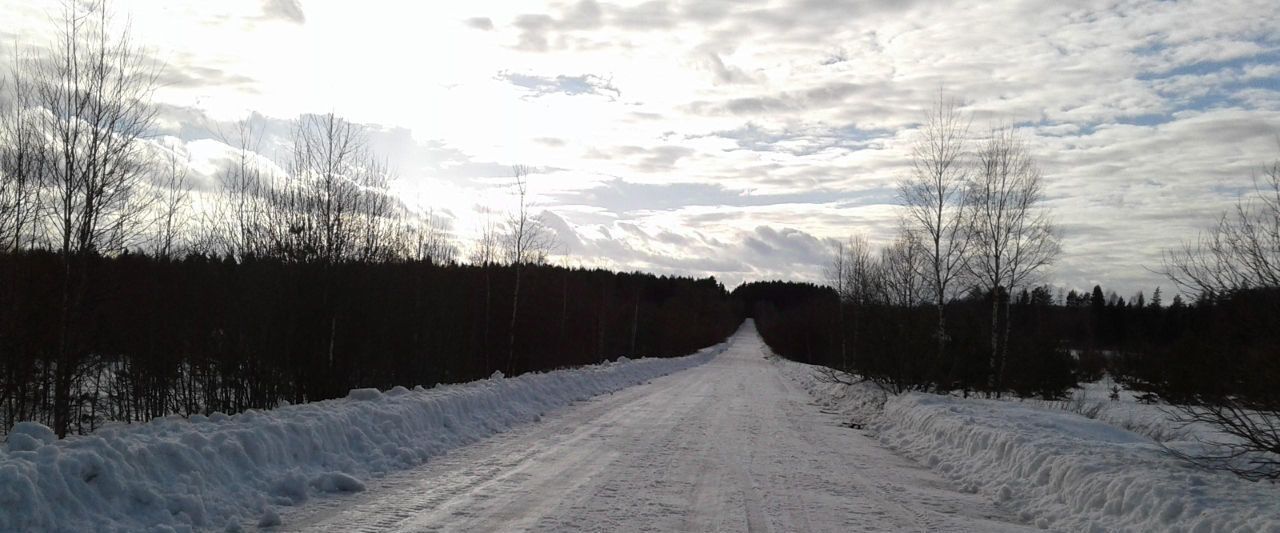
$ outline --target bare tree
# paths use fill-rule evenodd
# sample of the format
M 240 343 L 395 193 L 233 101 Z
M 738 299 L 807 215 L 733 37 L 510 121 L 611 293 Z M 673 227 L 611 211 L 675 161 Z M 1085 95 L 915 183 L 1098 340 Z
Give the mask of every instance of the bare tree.
M 404 241 L 396 246 L 403 251 L 398 254 L 409 259 L 420 261 L 428 261 L 434 264 L 448 264 L 455 260 L 458 252 L 450 236 L 448 221 L 434 215 L 432 211 L 424 213 L 403 215 L 397 234 Z
M 861 319 L 868 306 L 883 303 L 885 297 L 882 267 L 876 253 L 863 235 L 856 234 L 836 245 L 836 252 L 826 270 L 827 282 L 836 290 L 838 297 L 838 314 L 841 349 L 841 372 L 854 372 L 858 364 L 858 345 L 861 328 Z M 846 308 L 852 315 L 852 324 L 846 324 Z M 846 334 L 847 330 L 853 334 L 850 339 Z
M 6 83 L 0 79 L 0 89 L 8 90 L 8 98 L 0 98 L 0 250 L 17 250 L 32 245 L 37 235 L 37 225 L 40 212 L 39 197 L 40 183 L 48 155 L 47 140 L 42 132 L 37 112 L 33 84 L 26 70 L 32 66 L 32 60 L 21 53 L 16 42 L 14 48 L 17 53 Z
M 474 243 L 469 256 L 469 261 L 473 264 L 482 266 L 496 263 L 499 258 L 499 229 L 492 219 L 492 213 L 486 210 L 485 222 L 481 228 L 480 235 Z
M 296 121 L 292 137 L 292 155 L 285 183 L 271 191 L 272 215 L 282 218 L 271 224 L 273 247 L 282 257 L 301 262 L 335 263 L 345 258 L 354 244 L 355 235 L 350 226 L 351 217 L 358 203 L 357 188 L 352 174 L 362 155 L 363 140 L 356 126 L 330 113 L 325 115 L 303 115 Z
M 215 175 L 219 186 L 205 209 L 192 246 L 197 252 L 230 257 L 240 260 L 266 252 L 264 230 L 268 191 L 272 179 L 264 172 L 257 153 L 261 145 L 262 133 L 251 117 L 237 122 L 233 131 L 229 133 L 220 129 L 214 132 L 219 141 L 236 148 L 231 161 Z
M 914 231 L 903 229 L 901 235 L 889 246 L 881 250 L 880 262 L 886 301 L 891 305 L 903 307 L 912 307 L 921 303 L 925 293 L 926 280 L 923 274 L 925 270 L 923 244 Z
M 1053 261 L 1059 253 L 1059 245 L 1046 210 L 1038 206 L 1042 198 L 1042 174 L 1025 141 L 1010 127 L 993 128 L 976 155 L 977 170 L 973 174 L 965 198 L 968 203 L 969 229 L 972 255 L 966 265 L 980 287 L 990 293 L 992 297 L 989 372 L 989 387 L 998 394 L 1003 384 L 1010 325 L 1008 300 L 1018 287 Z M 1002 301 L 1004 313 L 1001 317 Z
M 544 263 L 555 248 L 555 237 L 540 216 L 531 215 L 528 202 L 528 181 L 529 169 L 522 165 L 517 165 L 512 168 L 514 189 L 518 202 L 517 209 L 509 215 L 507 223 L 507 233 L 502 237 L 503 253 L 508 264 L 512 265 L 514 272 L 514 284 L 508 348 L 508 372 L 515 374 L 515 344 L 521 285 L 525 265 Z
M 130 244 L 141 234 L 137 229 L 146 223 L 147 205 L 137 193 L 150 168 L 144 138 L 150 131 L 155 115 L 149 101 L 159 73 L 129 41 L 128 35 L 111 36 L 107 8 L 102 4 L 67 3 L 56 47 L 45 60 L 36 62 L 36 102 L 45 110 L 42 130 L 49 139 L 50 158 L 45 170 L 46 190 L 52 197 L 47 206 L 51 228 L 58 241 L 57 248 L 65 255 L 114 252 Z
M 84 295 L 91 281 L 87 257 L 124 249 L 142 236 L 148 213 L 147 197 L 137 193 L 150 168 L 146 143 L 141 139 L 150 133 L 155 114 L 149 100 L 160 72 L 132 44 L 127 34 L 111 35 L 107 10 L 102 3 L 67 2 L 64 9 L 57 38 L 48 55 L 32 63 L 32 101 L 43 110 L 37 126 L 47 143 L 42 170 L 46 227 L 62 259 L 62 323 L 56 362 L 54 428 L 59 435 L 65 435 L 72 419 L 71 391 L 85 356 L 74 336 L 83 316 Z
M 960 113 L 958 102 L 946 100 L 941 96 L 927 116 L 913 146 L 911 175 L 899 183 L 899 194 L 905 206 L 905 225 L 922 240 L 927 285 L 937 312 L 936 343 L 938 364 L 943 364 L 947 338 L 945 306 L 955 293 L 954 282 L 964 273 L 969 247 L 965 195 L 969 169 L 966 150 L 970 119 Z
M 1183 290 L 1204 298 L 1227 295 L 1238 290 L 1263 287 L 1280 287 L 1280 158 L 1263 168 L 1261 176 L 1255 178 L 1254 195 L 1241 199 L 1232 210 L 1222 215 L 1214 228 L 1200 236 L 1197 241 L 1185 244 L 1179 251 L 1166 252 L 1164 259 L 1164 273 Z
M 513 166 L 513 188 L 518 201 L 517 209 L 508 215 L 506 233 L 501 236 L 502 253 L 506 263 L 518 266 L 522 264 L 544 264 L 556 246 L 555 236 L 540 215 L 532 215 L 528 201 L 528 176 L 531 170 L 522 165 Z
M 850 363 L 856 366 L 858 362 L 858 353 L 857 348 L 862 327 L 861 319 L 868 307 L 881 302 L 883 293 L 881 265 L 869 242 L 863 235 L 854 235 L 849 238 L 845 247 L 847 251 L 845 279 L 844 285 L 846 293 L 843 298 L 849 305 L 852 312 L 852 343 L 854 347 Z
M 403 226 L 404 220 L 408 219 L 406 207 L 390 192 L 390 183 L 393 178 L 388 162 L 367 155 L 363 164 L 356 169 L 353 181 L 356 187 L 356 202 L 351 217 L 351 223 L 355 236 L 355 245 L 351 255 L 358 261 L 388 261 L 396 259 L 400 252 L 396 248 L 394 236 L 396 229 Z
M 1255 181 L 1254 194 L 1238 201 L 1233 209 L 1223 214 L 1212 229 L 1179 250 L 1165 253 L 1163 272 L 1182 289 L 1211 305 L 1241 292 L 1256 289 L 1274 290 L 1280 286 L 1280 158 L 1265 167 Z M 1182 423 L 1205 423 L 1218 430 L 1220 437 L 1208 442 L 1200 453 L 1192 455 L 1169 449 L 1174 454 L 1204 466 L 1227 470 L 1249 479 L 1280 479 L 1280 397 L 1274 393 L 1275 379 L 1280 369 L 1275 362 L 1273 346 L 1264 346 L 1254 350 L 1232 350 L 1235 357 L 1254 360 L 1233 383 L 1228 395 L 1216 392 L 1187 394 L 1176 392 L 1171 399 L 1179 401 L 1171 409 Z M 1276 308 L 1272 294 L 1270 309 L 1260 308 L 1261 315 L 1274 317 Z M 1215 366 L 1240 364 L 1232 360 L 1214 360 Z
M 360 128 L 333 113 L 322 115 L 302 115 L 295 124 L 287 175 L 280 179 L 263 179 L 255 167 L 231 171 L 232 185 L 245 188 L 234 193 L 234 200 L 249 207 L 240 211 L 241 225 L 248 230 L 242 240 L 270 255 L 290 261 L 326 264 L 384 259 L 395 254 L 396 218 L 403 214 L 403 207 L 389 192 L 389 167 L 369 151 L 364 133 Z M 254 207 L 255 194 L 266 198 L 262 208 Z
M 176 147 L 167 150 L 155 201 L 159 208 L 157 218 L 156 254 L 161 257 L 173 257 L 186 229 L 190 206 L 191 187 L 188 181 L 188 168 L 186 160 L 180 160 Z
M 1250 480 L 1280 480 L 1280 411 L 1274 401 L 1259 400 L 1227 395 L 1210 399 L 1198 397 L 1168 408 L 1175 421 L 1183 425 L 1204 424 L 1218 429 L 1216 436 L 1198 440 L 1203 445 L 1198 452 L 1192 453 L 1162 445 L 1166 452 L 1194 464 L 1211 469 L 1224 470 Z

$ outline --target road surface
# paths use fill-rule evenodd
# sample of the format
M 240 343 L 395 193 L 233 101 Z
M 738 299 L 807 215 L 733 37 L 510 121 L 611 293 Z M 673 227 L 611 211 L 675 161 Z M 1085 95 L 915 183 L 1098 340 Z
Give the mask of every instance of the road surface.
M 750 321 L 733 336 L 729 349 L 707 364 L 551 413 L 540 421 L 454 451 L 413 470 L 393 474 L 369 483 L 367 492 L 319 499 L 284 513 L 283 531 L 751 531 L 1029 531 L 1027 527 L 980 495 L 964 493 L 929 470 L 893 454 L 859 431 L 842 426 L 839 417 L 824 412 L 803 390 L 780 374 Z

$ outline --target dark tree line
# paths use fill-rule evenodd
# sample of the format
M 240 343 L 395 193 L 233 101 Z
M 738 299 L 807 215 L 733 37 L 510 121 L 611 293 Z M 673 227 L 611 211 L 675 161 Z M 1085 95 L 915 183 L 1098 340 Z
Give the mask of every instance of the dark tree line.
M 0 255 L 0 273 L 5 285 L 0 314 L 0 401 L 5 427 L 24 419 L 52 424 L 57 409 L 66 407 L 69 432 L 87 431 L 105 421 L 139 421 L 165 415 L 239 411 L 343 396 L 350 388 L 461 382 L 487 377 L 499 370 L 508 375 L 604 361 L 621 356 L 677 356 L 723 340 L 735 327 L 739 317 L 722 286 L 713 279 L 674 278 L 525 264 L 520 295 L 524 312 L 512 323 L 510 314 L 486 313 L 483 295 L 489 289 L 493 308 L 510 309 L 515 274 L 511 266 L 436 265 L 429 261 L 348 262 L 339 264 L 300 263 L 274 258 L 237 259 L 196 255 L 175 259 L 128 253 L 110 257 L 86 256 L 84 268 L 94 272 L 77 324 L 76 348 L 82 355 L 72 377 L 70 397 L 63 407 L 54 400 L 50 383 L 57 375 L 60 263 L 57 253 L 31 251 Z
M 1108 373 L 1135 391 L 1148 392 L 1175 403 L 1229 398 L 1276 402 L 1280 370 L 1280 293 L 1274 288 L 1240 290 L 1227 295 L 1185 303 L 1180 295 L 1165 303 L 1158 287 L 1150 300 L 1141 292 L 1127 300 L 1098 286 L 1089 292 L 1060 294 L 1045 286 L 1021 292 L 1012 299 L 1008 390 L 1020 396 L 1058 397 L 1080 382 L 1095 381 Z M 989 365 L 984 364 L 985 336 L 990 330 L 990 296 L 975 290 L 948 304 L 949 328 L 946 349 L 953 357 L 944 365 L 933 357 L 934 311 L 927 305 L 905 306 L 878 303 L 842 304 L 834 288 L 796 282 L 764 282 L 741 285 L 732 293 L 776 353 L 793 360 L 844 370 L 883 384 L 895 391 L 918 390 L 987 392 Z
M 947 304 L 948 334 L 944 348 L 949 357 L 940 360 L 936 355 L 936 309 L 929 305 L 900 305 L 882 301 L 846 302 L 830 287 L 790 282 L 764 282 L 741 285 L 733 293 L 750 316 L 754 317 L 762 337 L 776 353 L 791 360 L 828 367 L 877 383 L 894 393 L 915 390 L 939 392 L 960 391 L 990 392 L 989 338 L 991 298 L 976 291 Z M 1050 333 L 1054 328 L 1054 299 L 1044 287 L 1020 294 L 1012 303 L 1012 328 L 1004 387 L 1022 397 L 1058 398 L 1077 383 L 1081 373 L 1063 341 Z M 846 379 L 832 373 L 832 379 Z

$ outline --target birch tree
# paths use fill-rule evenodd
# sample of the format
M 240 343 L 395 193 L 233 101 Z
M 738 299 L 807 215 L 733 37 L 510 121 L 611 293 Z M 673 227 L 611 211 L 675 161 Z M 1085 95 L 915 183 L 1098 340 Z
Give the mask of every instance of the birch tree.
M 977 167 L 968 186 L 967 200 L 972 254 L 966 266 L 979 286 L 992 296 L 988 386 L 998 395 L 1003 383 L 1010 329 L 1008 300 L 1015 291 L 1052 262 L 1059 253 L 1059 245 L 1047 211 L 1039 205 L 1043 196 L 1042 174 L 1025 141 L 1010 127 L 994 127 L 976 154 Z
M 528 199 L 528 182 L 529 168 L 522 165 L 515 165 L 512 170 L 514 194 L 517 198 L 517 207 L 508 217 L 506 234 L 502 238 L 503 252 L 506 262 L 511 265 L 514 271 L 514 285 L 512 301 L 508 349 L 508 372 L 515 374 L 515 346 L 521 286 L 525 265 L 543 264 L 555 247 L 555 237 L 542 218 L 531 214 Z
M 941 96 L 925 118 L 912 148 L 912 166 L 910 174 L 898 184 L 899 195 L 905 207 L 904 223 L 908 229 L 920 236 L 923 246 L 926 285 L 937 313 L 936 340 L 938 365 L 944 364 L 947 340 L 946 305 L 956 292 L 955 282 L 965 271 L 969 245 L 965 195 L 970 168 L 967 159 L 967 141 L 970 119 L 961 113 L 957 101 L 945 99 Z

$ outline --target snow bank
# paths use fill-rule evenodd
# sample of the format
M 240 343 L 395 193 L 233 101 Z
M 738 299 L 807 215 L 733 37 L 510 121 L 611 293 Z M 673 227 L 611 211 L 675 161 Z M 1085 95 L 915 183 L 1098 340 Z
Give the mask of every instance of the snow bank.
M 849 386 L 822 382 L 809 366 L 780 360 L 781 368 L 822 402 L 847 414 L 854 422 L 863 422 L 884 444 L 954 480 L 962 489 L 982 492 L 1036 526 L 1068 531 L 1182 531 L 1191 532 L 1252 531 L 1280 531 L 1280 485 L 1244 481 L 1227 473 L 1202 471 L 1188 466 L 1162 452 L 1158 444 L 1139 434 L 1071 413 L 1008 402 L 913 393 L 889 397 L 868 384 Z
M 726 349 L 724 343 L 682 358 L 642 359 L 425 389 L 353 390 L 347 398 L 238 414 L 158 419 L 139 426 L 108 428 L 91 435 L 57 441 L 46 427 L 32 423 L 17 424 L 9 436 L 6 451 L 0 452 L 0 531 L 70 531 L 236 529 L 248 524 L 274 525 L 280 520 L 274 507 L 300 504 L 316 493 L 364 491 L 363 478 L 417 465 L 447 450 L 537 419 L 554 409 L 704 363 Z

